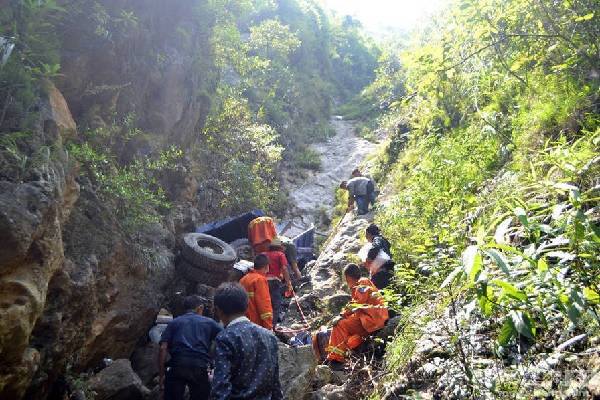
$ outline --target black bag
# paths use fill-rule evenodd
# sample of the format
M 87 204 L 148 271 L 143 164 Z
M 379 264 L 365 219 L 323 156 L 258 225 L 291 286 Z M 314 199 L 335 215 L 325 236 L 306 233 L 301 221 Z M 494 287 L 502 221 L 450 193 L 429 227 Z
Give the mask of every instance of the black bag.
M 374 190 L 374 186 L 373 181 L 369 179 L 367 186 L 367 194 L 370 195 Z

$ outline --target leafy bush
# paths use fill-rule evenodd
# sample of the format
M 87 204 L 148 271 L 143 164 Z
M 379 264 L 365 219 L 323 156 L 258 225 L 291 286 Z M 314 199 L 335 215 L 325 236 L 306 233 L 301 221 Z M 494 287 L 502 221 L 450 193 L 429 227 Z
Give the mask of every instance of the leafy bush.
M 0 38 L 11 38 L 14 43 L 14 49 L 7 62 L 0 70 L 0 91 L 3 95 L 0 108 L 0 129 L 9 130 L 25 130 L 30 129 L 37 111 L 33 108 L 38 100 L 46 80 L 56 77 L 60 68 L 59 42 L 56 27 L 61 24 L 66 11 L 53 0 L 26 0 L 14 1 L 0 9 Z
M 301 168 L 303 168 L 315 170 L 319 170 L 321 166 L 321 155 L 317 152 L 307 147 L 303 147 L 303 148 L 296 152 L 295 155 L 297 165 Z
M 124 146 L 135 137 L 143 133 L 133 126 L 133 116 L 124 119 L 124 125 L 114 125 L 106 129 L 89 130 L 83 134 L 84 140 L 70 142 L 70 153 L 83 165 L 82 174 L 84 178 L 82 189 L 95 192 L 108 207 L 113 210 L 117 219 L 127 231 L 132 232 L 153 222 L 160 222 L 170 207 L 166 194 L 160 183 L 161 176 L 167 171 L 181 168 L 180 161 L 184 152 L 174 146 L 151 155 L 136 156 L 128 161 L 122 161 L 122 155 L 116 154 L 117 142 Z

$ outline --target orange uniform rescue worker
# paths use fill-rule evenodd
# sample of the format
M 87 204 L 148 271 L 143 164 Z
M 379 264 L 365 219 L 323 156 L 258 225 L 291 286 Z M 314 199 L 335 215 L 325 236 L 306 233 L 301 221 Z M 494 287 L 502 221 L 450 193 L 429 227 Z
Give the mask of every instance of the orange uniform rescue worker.
M 269 267 L 269 257 L 264 254 L 260 254 L 254 258 L 254 269 L 250 270 L 239 282 L 245 289 L 249 298 L 248 308 L 246 312 L 246 317 L 252 322 L 269 330 L 273 330 L 273 312 L 266 273 Z
M 272 240 L 277 237 L 277 234 L 274 223 L 272 218 L 264 216 L 253 219 L 248 226 L 248 240 L 253 245 L 255 254 L 259 254 L 268 250 Z
M 329 345 L 327 358 L 334 367 L 336 363 L 343 363 L 346 350 L 356 348 L 368 334 L 382 328 L 388 318 L 388 311 L 383 298 L 374 285 L 366 278 L 360 278 L 360 268 L 355 264 L 350 263 L 343 269 L 346 281 L 351 290 L 352 300 L 343 313 L 334 319 Z

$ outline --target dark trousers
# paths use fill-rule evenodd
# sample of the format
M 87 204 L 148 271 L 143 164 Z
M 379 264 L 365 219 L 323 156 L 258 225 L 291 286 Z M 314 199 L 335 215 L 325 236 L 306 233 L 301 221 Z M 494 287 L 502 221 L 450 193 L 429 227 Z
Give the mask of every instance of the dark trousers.
M 207 369 L 204 367 L 170 367 L 166 372 L 165 381 L 164 400 L 182 400 L 185 390 L 186 384 L 189 388 L 190 394 L 190 400 L 206 400 L 210 397 L 211 386 L 208 379 Z
M 268 280 L 268 285 L 270 294 L 272 309 L 273 307 L 273 325 L 275 326 L 278 322 L 281 307 L 282 299 L 282 292 L 281 294 L 282 286 L 282 282 L 279 280 L 272 280 Z
M 381 289 L 385 288 L 389 286 L 394 275 L 387 270 L 379 270 L 378 272 L 371 276 L 371 282 L 375 285 L 377 289 Z

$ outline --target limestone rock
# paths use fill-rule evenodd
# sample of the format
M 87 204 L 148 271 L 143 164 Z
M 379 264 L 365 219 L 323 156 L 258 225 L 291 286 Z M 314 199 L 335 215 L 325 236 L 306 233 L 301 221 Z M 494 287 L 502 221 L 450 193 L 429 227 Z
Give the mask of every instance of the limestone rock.
M 341 383 L 340 377 L 333 371 L 332 371 L 330 367 L 325 365 L 317 365 L 314 371 L 314 379 L 321 383 L 326 384 L 337 383 Z
M 279 359 L 280 377 L 284 398 L 290 400 L 302 400 L 308 388 L 309 378 L 309 374 L 313 367 L 317 362 L 312 346 L 292 347 L 280 343 L 279 350 Z
M 595 399 L 600 399 L 600 372 L 596 372 L 590 379 L 587 385 L 587 389 L 590 395 Z M 588 367 L 589 371 L 597 371 L 600 367 L 600 356 L 596 353 L 591 359 Z
M 329 384 L 322 387 L 308 398 L 312 400 L 345 400 L 347 397 L 344 386 L 338 386 L 331 384 Z
M 79 195 L 79 186 L 73 177 L 75 170 L 55 161 L 49 161 L 29 173 L 24 183 L 0 179 L 0 291 L 2 299 L 0 308 L 0 398 L 22 398 L 33 376 L 38 373 L 43 356 L 32 339 L 32 333 L 45 307 L 50 280 L 60 271 L 65 262 L 62 235 L 64 226 Z M 39 132 L 39 137 L 52 136 L 52 131 Z M 56 147 L 60 150 L 60 138 L 56 138 Z M 55 129 L 54 134 L 59 135 L 59 131 Z
M 52 83 L 48 83 L 45 88 L 46 92 L 46 98 L 41 108 L 42 116 L 45 123 L 52 122 L 56 127 L 60 131 L 64 134 L 67 133 L 72 133 L 76 130 L 76 125 L 66 101 L 62 94 Z
M 136 349 L 131 358 L 131 364 L 134 371 L 139 377 L 144 385 L 149 387 L 155 377 L 159 374 L 158 366 L 157 362 L 160 344 L 150 341 L 143 346 Z
M 143 386 L 142 381 L 133 370 L 129 360 L 121 359 L 115 361 L 97 374 L 91 377 L 87 382 L 91 390 L 96 392 L 95 400 L 140 400 L 149 394 L 149 390 Z
M 331 296 L 327 299 L 327 306 L 330 313 L 335 314 L 339 313 L 347 303 L 351 301 L 351 296 L 345 293 L 336 294 Z
M 203 0 L 199 3 L 183 1 L 169 3 L 156 0 L 117 0 L 101 3 L 101 9 L 108 19 L 119 18 L 123 9 L 134 14 L 138 23 L 128 29 L 128 35 L 97 35 L 97 24 L 90 24 L 87 18 L 74 19 L 68 31 L 78 33 L 67 38 L 62 42 L 61 73 L 65 76 L 58 80 L 58 86 L 71 106 L 72 113 L 94 127 L 107 125 L 111 121 L 113 111 L 123 116 L 133 111 L 136 115 L 136 125 L 144 131 L 166 134 L 171 142 L 177 142 L 184 146 L 192 140 L 192 133 L 197 126 L 201 126 L 210 109 L 210 93 L 215 90 L 217 70 L 211 48 L 204 42 L 214 25 L 214 17 L 205 12 L 199 17 L 195 7 L 204 7 L 207 2 Z M 128 152 L 145 151 L 135 140 Z M 172 33 L 176 31 L 186 32 L 186 40 Z M 189 72 L 194 69 L 203 73 L 193 75 Z M 139 56 L 131 57 L 133 49 Z M 154 57 L 150 63 L 148 57 Z

